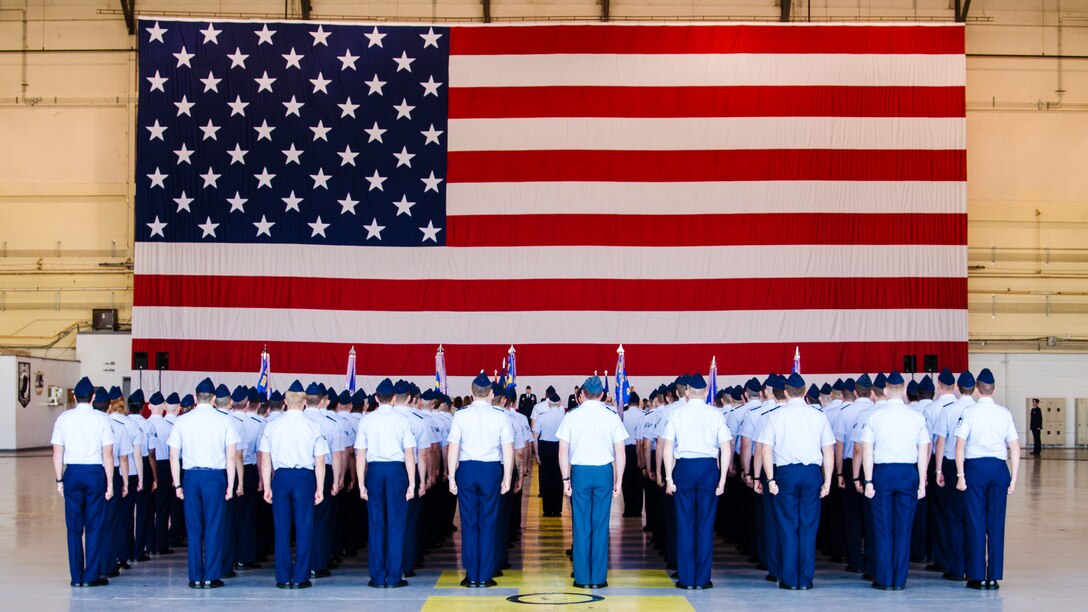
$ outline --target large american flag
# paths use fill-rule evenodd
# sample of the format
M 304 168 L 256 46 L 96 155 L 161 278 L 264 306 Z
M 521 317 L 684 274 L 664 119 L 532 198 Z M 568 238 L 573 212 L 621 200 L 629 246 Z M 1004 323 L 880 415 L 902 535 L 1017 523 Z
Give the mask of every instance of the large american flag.
M 567 384 L 614 364 L 622 342 L 633 387 L 716 362 L 723 383 L 788 368 L 799 346 L 808 376 L 901 368 L 904 355 L 938 354 L 941 367 L 967 367 L 965 58 L 963 25 L 578 24 L 459 26 L 143 19 L 140 24 L 133 350 L 170 353 L 164 387 L 186 389 L 207 373 L 225 382 L 254 384 L 264 346 L 270 352 L 274 387 L 300 376 L 338 384 L 353 345 L 363 388 L 389 374 L 430 384 L 436 347 L 443 345 L 453 391 L 482 369 L 490 373 L 516 345 L 522 382 Z

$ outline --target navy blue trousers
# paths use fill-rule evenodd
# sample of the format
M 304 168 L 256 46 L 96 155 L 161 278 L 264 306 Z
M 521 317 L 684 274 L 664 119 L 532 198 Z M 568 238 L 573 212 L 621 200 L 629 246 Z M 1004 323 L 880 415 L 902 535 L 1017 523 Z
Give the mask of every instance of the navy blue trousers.
M 113 497 L 104 503 L 104 515 L 100 574 L 104 576 L 114 572 L 120 559 L 121 550 L 118 541 L 120 511 L 122 503 L 123 481 L 118 468 L 114 468 L 113 474 L 111 475 L 114 493 Z
M 917 496 L 919 485 L 917 465 L 912 463 L 874 464 L 873 483 L 875 494 L 871 501 L 872 517 L 873 546 L 866 545 L 866 550 L 873 549 L 875 572 L 874 577 L 877 584 L 890 587 L 903 587 L 906 583 L 910 560 L 913 523 L 918 501 Z
M 574 582 L 583 585 L 597 585 L 605 583 L 607 578 L 609 547 L 609 521 L 614 480 L 613 466 L 609 464 L 602 466 L 573 465 L 571 473 L 572 494 L 571 498 L 573 531 L 572 536 Z
M 406 501 L 405 524 L 403 530 L 403 550 L 401 558 L 401 573 L 406 574 L 413 570 L 417 558 L 418 548 L 418 539 L 422 500 L 418 496 L 419 487 L 416 486 L 416 495 L 412 500 Z M 407 475 L 405 475 L 405 493 L 407 489 Z
M 224 513 L 227 479 L 225 470 L 189 468 L 185 470 L 183 481 L 185 522 L 188 544 L 187 552 L 189 582 L 199 582 L 222 579 L 224 531 Z
M 315 571 L 328 569 L 328 565 L 331 558 L 331 502 L 332 498 L 331 491 L 333 478 L 331 464 L 326 464 L 325 476 L 323 489 L 324 495 L 323 501 L 314 508 L 314 530 L 311 563 L 311 568 Z
M 779 571 L 776 575 L 783 584 L 794 587 L 811 586 L 815 569 L 816 540 L 821 514 L 820 489 L 822 482 L 821 466 L 793 464 L 775 467 L 775 477 L 780 492 L 775 496 L 764 490 L 764 497 L 772 497 L 777 527 L 780 554 Z
M 863 495 L 856 492 L 852 469 L 852 459 L 845 458 L 843 462 L 842 473 L 844 477 L 845 485 L 842 496 L 844 519 L 845 540 L 848 565 L 851 569 L 860 570 L 864 569 L 864 558 L 862 550 L 862 545 L 864 529 L 864 521 L 862 509 L 862 503 Z
M 134 545 L 135 510 L 137 497 L 141 494 L 137 492 L 138 475 L 127 476 L 129 494 L 121 500 L 120 515 L 117 527 L 116 541 L 118 546 L 117 555 L 119 561 L 133 560 L 136 558 L 131 555 Z
M 500 569 L 508 563 L 508 557 L 509 527 L 512 511 L 513 492 L 511 491 L 499 497 L 497 518 L 495 530 L 496 534 L 494 539 L 496 568 Z
M 946 520 L 941 496 L 942 492 L 936 481 L 936 467 L 938 459 L 931 455 L 927 472 L 926 503 L 927 518 L 926 520 L 927 530 L 926 540 L 927 552 L 930 562 L 942 569 L 945 567 L 944 554 L 945 528 Z
M 455 477 L 458 490 L 458 506 L 461 514 L 462 564 L 465 568 L 467 579 L 471 582 L 485 582 L 492 579 L 497 566 L 495 541 L 503 468 L 501 462 L 462 461 L 459 465 Z
M 765 543 L 761 559 L 768 568 L 768 573 L 772 576 L 780 578 L 782 570 L 782 554 L 776 506 L 777 498 L 768 491 L 765 471 L 762 477 L 763 483 L 763 493 L 760 497 L 760 510 L 762 518 L 762 529 L 761 534 Z
M 161 554 L 170 548 L 169 528 L 171 517 L 171 510 L 176 500 L 169 460 L 157 460 L 157 469 L 159 484 L 153 494 L 154 510 L 154 546 L 152 552 Z
M 957 470 L 955 460 L 943 459 L 943 475 L 945 479 L 945 486 L 941 488 L 941 494 L 945 519 L 944 541 L 945 545 L 944 562 L 944 567 L 948 573 L 961 577 L 965 575 L 966 552 L 965 533 L 967 529 L 966 512 L 966 493 L 956 490 L 957 478 Z
M 135 560 L 151 551 L 154 543 L 154 509 L 153 494 L 151 490 L 153 481 L 150 465 L 151 465 L 149 457 L 144 457 L 144 489 L 137 494 L 135 504 L 135 528 L 133 544 L 129 554 L 129 560 Z
M 271 485 L 273 494 L 272 507 L 275 537 L 274 557 L 276 583 L 291 583 L 298 584 L 309 580 L 314 523 L 313 518 L 316 483 L 313 469 L 293 469 L 281 468 L 274 471 Z M 296 550 L 293 564 L 291 553 L 291 539 L 292 527 L 294 528 Z
M 224 538 L 221 546 L 222 553 L 221 562 L 223 575 L 229 575 L 237 559 L 237 547 L 236 536 L 240 514 L 238 510 L 241 498 L 234 494 L 231 500 L 224 502 L 223 534 Z
M 405 498 L 408 488 L 408 476 L 404 462 L 368 462 L 365 478 L 365 484 L 368 494 L 368 529 L 369 535 L 368 554 L 370 579 L 376 584 L 388 586 L 400 582 L 403 572 L 407 522 L 406 502 Z
M 259 473 L 257 464 L 246 464 L 242 475 L 244 492 L 238 506 L 238 515 L 235 522 L 236 528 L 236 562 L 241 563 L 252 563 L 256 561 L 257 555 L 257 517 L 256 510 L 259 497 L 258 489 Z
M 966 498 L 966 514 L 973 519 L 967 524 L 966 538 L 966 576 L 968 580 L 1003 580 L 1004 536 L 1007 500 L 1011 477 L 1005 460 L 994 458 L 965 459 L 965 476 L 968 488 L 964 494 Z
M 684 519 L 677 521 L 676 537 L 677 547 L 678 584 L 685 586 L 703 586 L 710 582 L 714 543 L 714 525 L 718 502 L 716 490 L 720 474 L 716 460 L 712 458 L 678 459 L 672 474 L 677 491 L 673 494 L 677 516 Z
M 105 495 L 107 483 L 102 465 L 67 465 L 63 477 L 64 490 L 65 520 L 67 534 L 68 554 L 71 582 L 78 584 L 90 582 L 99 578 L 103 564 L 104 540 L 109 539 L 103 528 L 106 504 Z

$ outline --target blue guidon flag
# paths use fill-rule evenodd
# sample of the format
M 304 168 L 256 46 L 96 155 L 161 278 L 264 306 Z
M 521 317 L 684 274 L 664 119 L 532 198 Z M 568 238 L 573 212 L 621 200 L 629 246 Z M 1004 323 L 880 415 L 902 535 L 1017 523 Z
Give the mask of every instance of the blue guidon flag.
M 143 18 L 139 24 L 133 350 L 171 354 L 163 388 L 185 390 L 208 374 L 227 385 L 252 384 L 252 360 L 266 346 L 277 358 L 277 376 L 342 384 L 345 354 L 357 347 L 359 386 L 370 389 L 385 375 L 430 384 L 435 346 L 446 347 L 451 387 L 458 388 L 514 343 L 521 353 L 516 365 L 524 384 L 572 385 L 614 357 L 617 343 L 638 356 L 624 378 L 638 387 L 702 368 L 716 355 L 720 376 L 738 380 L 781 368 L 800 347 L 808 374 L 821 376 L 894 367 L 906 355 L 934 354 L 954 371 L 967 367 L 965 60 L 963 24 L 632 24 L 402 25 L 336 22 L 213 21 Z

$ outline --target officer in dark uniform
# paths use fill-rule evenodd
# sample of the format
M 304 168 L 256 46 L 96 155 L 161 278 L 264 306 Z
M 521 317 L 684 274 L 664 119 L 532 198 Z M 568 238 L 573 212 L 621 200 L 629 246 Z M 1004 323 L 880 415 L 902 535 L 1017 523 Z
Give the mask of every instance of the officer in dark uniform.
M 518 412 L 528 418 L 531 416 L 533 408 L 537 405 L 537 397 L 532 391 L 531 386 L 526 386 L 525 393 L 521 394 L 518 400 Z
M 1032 400 L 1032 407 L 1030 415 L 1030 428 L 1033 438 L 1033 450 L 1031 454 L 1037 456 L 1041 454 L 1041 430 L 1043 425 L 1042 414 L 1039 404 L 1038 398 Z

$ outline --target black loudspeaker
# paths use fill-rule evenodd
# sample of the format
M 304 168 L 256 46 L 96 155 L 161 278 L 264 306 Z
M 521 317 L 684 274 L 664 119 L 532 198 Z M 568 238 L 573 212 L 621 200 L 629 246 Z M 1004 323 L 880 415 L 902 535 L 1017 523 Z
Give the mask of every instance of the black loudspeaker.
M 903 360 L 903 373 L 915 373 L 917 370 L 917 355 L 904 355 Z
M 934 373 L 938 371 L 938 359 L 936 354 L 925 354 L 924 357 L 924 363 L 923 363 L 925 372 L 930 373 Z
M 169 370 L 169 354 L 166 352 L 156 352 L 156 369 L 161 371 L 162 370 Z
M 116 331 L 117 327 L 117 309 L 92 309 L 92 329 L 95 331 Z
M 133 369 L 138 370 L 144 370 L 148 369 L 148 364 L 149 364 L 147 352 L 135 352 L 133 355 Z

